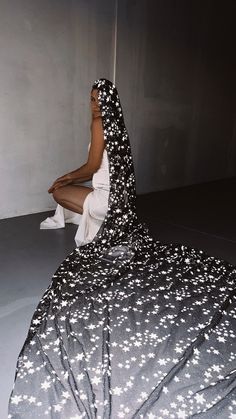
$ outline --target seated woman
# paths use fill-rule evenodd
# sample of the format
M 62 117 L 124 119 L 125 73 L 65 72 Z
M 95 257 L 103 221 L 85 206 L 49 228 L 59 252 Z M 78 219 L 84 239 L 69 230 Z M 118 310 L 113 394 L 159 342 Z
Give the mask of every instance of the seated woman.
M 98 89 L 93 89 L 91 93 L 91 112 L 92 116 L 91 129 L 91 141 L 89 145 L 89 150 L 88 159 L 86 163 L 78 169 L 64 175 L 58 178 L 49 189 L 48 192 L 52 194 L 56 202 L 66 209 L 82 215 L 76 235 L 75 240 L 78 246 L 90 242 L 94 237 L 98 231 L 105 217 L 108 208 L 109 186 L 109 167 L 107 154 L 105 145 L 102 121 L 98 100 Z M 83 186 L 77 184 L 87 181 L 92 179 L 92 187 Z

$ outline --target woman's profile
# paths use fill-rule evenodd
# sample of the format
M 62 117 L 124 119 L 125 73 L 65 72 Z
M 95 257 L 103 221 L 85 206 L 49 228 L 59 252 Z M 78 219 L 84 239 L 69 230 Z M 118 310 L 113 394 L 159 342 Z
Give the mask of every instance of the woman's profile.
M 37 418 L 66 419 L 114 419 L 207 418 L 232 418 L 235 413 L 235 355 L 236 303 L 235 295 L 236 267 L 223 260 L 210 256 L 202 250 L 179 243 L 164 243 L 154 239 L 145 224 L 139 222 L 136 210 L 136 189 L 134 168 L 130 142 L 116 85 L 106 79 L 102 78 L 95 81 L 92 87 L 94 117 L 90 150 L 88 161 L 84 166 L 56 180 L 49 190 L 57 201 L 66 207 L 83 214 L 84 222 L 89 220 L 81 234 L 81 244 L 68 255 L 55 272 L 33 315 L 27 337 L 18 358 L 14 386 L 9 402 L 9 419 L 33 419 Z M 100 186 L 100 180 L 95 177 L 94 190 L 72 184 L 96 175 L 103 166 L 104 150 L 107 155 L 104 195 L 96 185 Z M 90 216 L 99 221 L 90 233 Z M 101 196 L 102 204 L 97 206 L 96 196 Z M 96 213 L 101 211 L 100 220 Z

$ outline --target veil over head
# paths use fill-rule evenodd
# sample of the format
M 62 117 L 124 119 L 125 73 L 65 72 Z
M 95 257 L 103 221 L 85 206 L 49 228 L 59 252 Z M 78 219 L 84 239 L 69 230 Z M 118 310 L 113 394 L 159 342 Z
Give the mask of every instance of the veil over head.
M 137 246 L 137 233 L 144 242 L 144 230 L 148 231 L 146 226 L 138 222 L 136 210 L 136 184 L 134 167 L 129 136 L 125 125 L 122 108 L 118 92 L 116 86 L 110 81 L 104 78 L 99 78 L 93 84 L 91 89 L 98 89 L 98 100 L 101 112 L 104 132 L 105 147 L 107 151 L 109 163 L 110 189 L 107 214 L 100 228 L 93 241 L 82 246 L 77 250 L 80 254 L 89 257 L 96 253 L 96 256 L 107 249 L 116 245 L 125 244 L 129 246 L 134 246 L 135 241 Z M 150 237 L 148 233 L 149 242 Z

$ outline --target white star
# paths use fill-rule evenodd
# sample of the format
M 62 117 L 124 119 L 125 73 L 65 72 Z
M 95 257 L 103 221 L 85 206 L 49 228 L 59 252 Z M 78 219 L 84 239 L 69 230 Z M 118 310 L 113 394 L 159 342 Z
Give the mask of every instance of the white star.
M 45 390 L 46 390 L 51 387 L 51 386 L 50 382 L 46 381 L 45 381 L 41 384 L 41 388 Z
M 55 411 L 56 413 L 56 411 L 60 412 L 62 410 L 62 406 L 58 404 L 53 406 Z
M 130 410 L 127 406 L 124 410 L 124 412 L 129 413 L 130 411 Z
M 219 342 L 223 342 L 224 343 L 226 341 L 224 337 L 219 336 L 217 339 Z
M 70 397 L 69 392 L 65 391 L 63 391 L 62 396 L 67 399 L 71 398 Z
M 159 359 L 158 362 L 160 365 L 166 365 L 166 363 L 167 363 L 165 359 Z
M 195 398 L 197 403 L 204 404 L 205 400 L 206 401 L 203 394 L 196 394 Z
M 220 372 L 220 366 L 219 365 L 215 365 L 215 363 L 212 367 L 213 371 Z
M 92 383 L 97 385 L 98 384 L 101 382 L 101 378 L 96 376 L 92 378 Z
M 29 369 L 33 366 L 33 362 L 32 362 L 28 360 L 28 361 L 24 363 L 24 366 L 28 369 Z
M 18 403 L 22 401 L 22 397 L 21 396 L 17 396 L 17 395 L 13 397 L 12 396 L 11 401 L 12 403 L 18 405 Z
M 78 355 L 77 353 L 76 360 L 78 361 L 83 359 L 84 355 L 83 353 L 79 353 Z
M 150 336 L 151 339 L 156 339 L 157 337 L 156 333 L 151 333 Z
M 149 353 L 148 356 L 150 358 L 154 358 L 155 356 L 155 354 L 153 353 Z
M 81 381 L 83 379 L 84 375 L 83 373 L 79 374 L 77 376 L 78 381 Z
M 92 324 L 91 323 L 88 327 L 88 329 L 92 330 L 96 328 L 96 326 Z
M 122 392 L 122 388 L 116 387 L 115 387 L 113 391 L 113 395 L 114 394 L 119 396 Z

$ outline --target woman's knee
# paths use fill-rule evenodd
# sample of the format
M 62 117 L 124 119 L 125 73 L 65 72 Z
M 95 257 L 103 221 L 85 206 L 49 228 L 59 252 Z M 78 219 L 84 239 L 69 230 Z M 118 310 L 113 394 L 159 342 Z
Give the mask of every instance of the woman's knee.
M 63 195 L 63 191 L 61 189 L 63 188 L 59 188 L 55 190 L 54 190 L 52 194 L 53 194 L 54 201 L 55 200 L 58 204 L 61 200 Z

